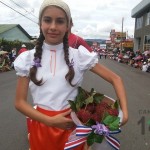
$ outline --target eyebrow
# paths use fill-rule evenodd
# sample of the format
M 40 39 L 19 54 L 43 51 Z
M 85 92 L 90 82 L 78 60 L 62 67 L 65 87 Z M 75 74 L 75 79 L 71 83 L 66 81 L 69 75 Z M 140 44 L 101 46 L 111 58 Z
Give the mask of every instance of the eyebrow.
M 59 17 L 55 19 L 60 19 L 65 20 L 67 19 L 63 17 Z M 53 17 L 47 16 L 42 17 L 45 19 L 47 18 L 48 19 Z

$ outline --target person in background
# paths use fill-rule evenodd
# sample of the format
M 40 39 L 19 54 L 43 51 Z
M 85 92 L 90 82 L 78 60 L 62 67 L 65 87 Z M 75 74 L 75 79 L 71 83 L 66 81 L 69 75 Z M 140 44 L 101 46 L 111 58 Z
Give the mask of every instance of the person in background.
M 21 48 L 18 53 L 19 56 L 22 52 L 28 51 L 27 50 L 26 45 L 24 44 L 22 44 Z
M 11 70 L 10 65 L 10 61 L 8 53 L 6 53 L 2 55 L 1 58 L 0 67 L 0 71 L 10 71 Z
M 0 46 L 0 51 L 3 51 L 4 47 L 2 46 Z
M 147 72 L 149 72 L 150 74 L 150 57 L 148 60 L 148 65 L 147 63 L 148 67 Z
M 128 117 L 127 104 L 127 100 L 125 91 L 122 79 L 116 74 L 111 71 L 104 66 L 98 63 L 98 58 L 97 54 L 93 52 L 89 52 L 85 47 L 81 46 L 77 49 L 69 47 L 68 42 L 68 29 L 70 25 L 71 15 L 70 10 L 68 6 L 64 1 L 60 0 L 44 0 L 40 8 L 39 14 L 39 18 L 40 34 L 34 49 L 29 51 L 24 52 L 15 59 L 14 66 L 18 77 L 17 81 L 16 92 L 15 105 L 16 109 L 22 113 L 26 116 L 32 119 L 29 127 L 30 131 L 29 141 L 31 150 L 64 150 L 65 144 L 68 140 L 69 135 L 73 132 L 76 126 L 70 116 L 71 111 L 70 106 L 68 100 L 74 101 L 77 95 L 78 91 L 78 87 L 82 84 L 84 73 L 89 70 L 110 83 L 113 87 L 120 102 L 120 104 L 123 114 L 123 118 L 122 125 L 126 124 Z M 33 99 L 33 105 L 37 105 L 36 109 L 27 101 L 29 88 Z M 72 150 L 84 150 L 84 143 L 77 147 Z
M 70 25 L 68 33 L 68 38 L 69 46 L 73 48 L 77 48 L 76 49 L 81 45 L 85 47 L 85 48 L 91 52 L 92 52 L 92 49 L 87 43 L 84 39 L 76 35 L 71 32 L 71 28 L 73 27 L 73 22 L 71 17 Z
M 141 69 L 143 72 L 147 72 L 148 66 L 149 65 L 145 62 L 144 61 L 142 67 L 141 65 Z
M 11 52 L 12 54 L 12 61 L 14 61 L 16 57 L 17 53 L 17 51 L 15 47 L 14 47 Z

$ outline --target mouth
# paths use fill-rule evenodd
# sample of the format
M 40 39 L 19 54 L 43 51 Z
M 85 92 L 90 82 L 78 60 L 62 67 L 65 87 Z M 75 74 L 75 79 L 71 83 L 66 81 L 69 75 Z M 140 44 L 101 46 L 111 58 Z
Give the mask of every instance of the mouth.
M 54 33 L 48 33 L 48 36 L 52 38 L 54 38 L 58 36 L 58 34 Z

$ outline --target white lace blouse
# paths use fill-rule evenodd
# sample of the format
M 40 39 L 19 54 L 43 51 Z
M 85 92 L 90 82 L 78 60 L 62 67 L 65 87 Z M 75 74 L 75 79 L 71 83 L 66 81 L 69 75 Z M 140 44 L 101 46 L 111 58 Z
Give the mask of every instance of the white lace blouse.
M 75 75 L 72 84 L 76 84 L 76 86 L 72 87 L 65 78 L 65 74 L 66 75 L 68 71 L 68 67 L 65 62 L 64 57 L 63 44 L 56 45 L 54 46 L 44 43 L 42 49 L 43 47 L 42 58 L 41 63 L 42 67 L 39 67 L 37 73 L 37 79 L 43 79 L 43 84 L 40 86 L 35 85 L 32 81 L 30 81 L 29 86 L 33 100 L 34 105 L 37 105 L 43 108 L 50 110 L 55 110 L 57 111 L 65 109 L 69 107 L 69 104 L 67 100 L 74 100 L 77 94 L 77 87 L 82 85 L 83 75 L 84 74 L 86 70 L 91 69 L 97 62 L 98 64 L 98 59 L 97 54 L 93 52 L 91 53 L 86 49 L 82 46 L 81 46 L 77 49 L 69 48 L 69 56 L 70 62 L 72 59 L 72 63 L 75 71 Z M 29 71 L 33 64 L 35 49 L 32 50 L 28 51 L 27 51 L 20 54 L 16 59 L 14 63 L 14 66 L 18 76 L 29 76 Z

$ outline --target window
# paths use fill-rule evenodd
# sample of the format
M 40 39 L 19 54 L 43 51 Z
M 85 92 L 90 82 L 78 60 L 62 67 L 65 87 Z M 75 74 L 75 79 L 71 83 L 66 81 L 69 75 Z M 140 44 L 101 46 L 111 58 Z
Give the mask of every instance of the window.
M 150 35 L 146 35 L 144 41 L 144 52 L 146 50 L 150 50 Z
M 138 49 L 140 49 L 141 43 L 141 38 L 138 38 Z
M 146 25 L 150 25 L 150 12 L 147 13 L 146 21 Z
M 139 18 L 136 18 L 136 24 L 135 28 L 138 29 L 142 28 L 143 20 L 143 16 Z

